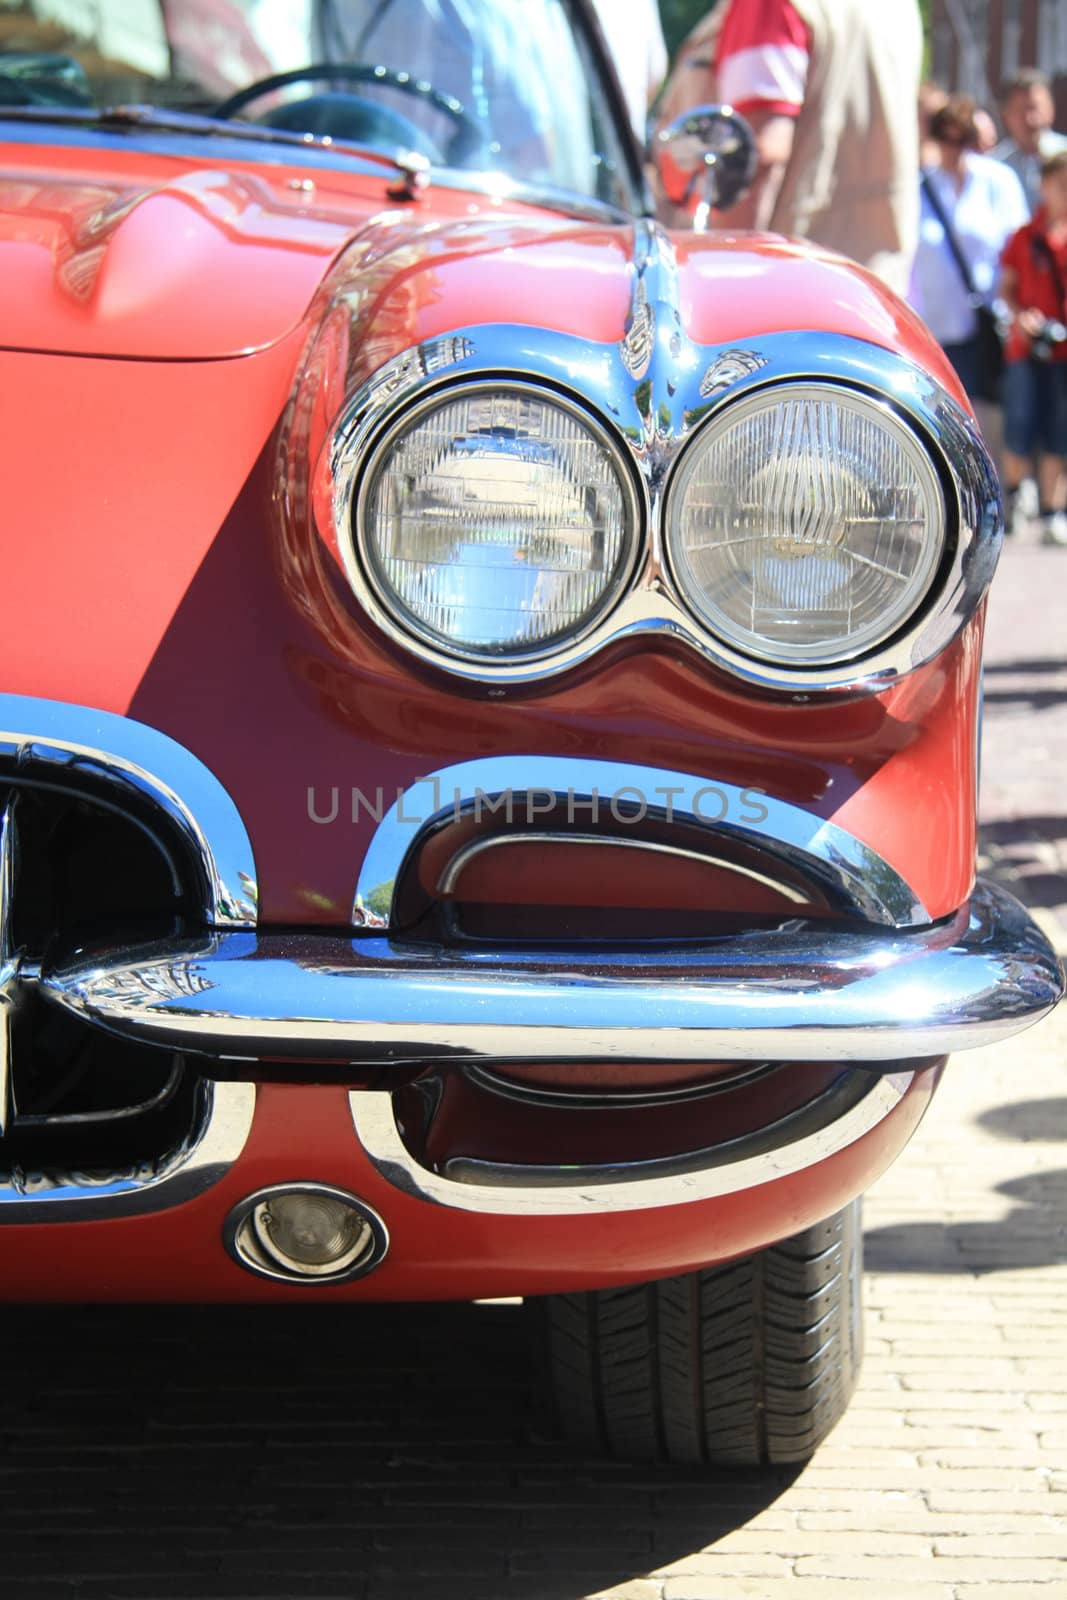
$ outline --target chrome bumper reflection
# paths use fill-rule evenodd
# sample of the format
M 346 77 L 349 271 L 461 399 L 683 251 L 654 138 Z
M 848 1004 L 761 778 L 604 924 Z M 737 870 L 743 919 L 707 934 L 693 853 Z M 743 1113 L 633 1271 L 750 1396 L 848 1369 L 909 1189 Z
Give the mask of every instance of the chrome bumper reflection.
M 439 948 L 323 934 L 215 933 L 193 940 L 101 955 L 44 970 L 39 981 L 45 996 L 84 1020 L 143 1043 L 245 1061 L 262 1057 L 384 1065 L 441 1058 L 480 1062 L 733 1059 L 885 1061 L 938 1056 L 995 1042 L 1024 1029 L 1051 1009 L 1063 992 L 1062 973 L 1051 946 L 1017 901 L 998 887 L 980 883 L 970 903 L 946 923 L 909 930 L 823 928 L 811 921 L 689 944 L 628 949 Z

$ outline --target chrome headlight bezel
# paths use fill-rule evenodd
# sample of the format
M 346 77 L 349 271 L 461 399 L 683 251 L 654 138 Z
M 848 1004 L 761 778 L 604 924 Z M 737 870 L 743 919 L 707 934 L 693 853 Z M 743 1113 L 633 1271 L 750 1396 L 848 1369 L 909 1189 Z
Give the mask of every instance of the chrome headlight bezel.
M 315 520 L 333 562 L 343 568 L 360 613 L 407 656 L 436 668 L 443 676 L 493 694 L 550 684 L 614 646 L 639 640 L 700 659 L 735 685 L 799 700 L 878 692 L 939 656 L 969 624 L 990 584 L 1001 546 L 1002 514 L 996 473 L 973 419 L 930 372 L 901 352 L 843 334 L 807 332 L 763 334 L 744 347 L 679 345 L 657 384 L 648 380 L 648 357 L 667 363 L 664 344 L 645 349 L 637 371 L 630 345 L 595 346 L 578 336 L 511 323 L 453 331 L 397 354 L 353 392 L 326 439 L 312 488 Z M 664 547 L 664 510 L 691 442 L 729 409 L 771 386 L 828 384 L 888 410 L 927 453 L 942 492 L 946 520 L 943 558 L 924 600 L 892 635 L 858 657 L 828 664 L 782 664 L 736 651 L 699 621 L 678 589 Z M 516 660 L 466 659 L 425 646 L 386 610 L 364 573 L 351 532 L 353 512 L 375 447 L 417 407 L 464 383 L 543 388 L 604 434 L 628 472 L 639 520 L 631 569 L 612 600 L 586 631 L 537 656 Z
M 341 553 L 349 579 L 361 603 L 382 629 L 423 659 L 452 672 L 461 671 L 488 681 L 536 670 L 545 663 L 559 663 L 599 632 L 632 582 L 644 541 L 645 520 L 631 460 L 603 420 L 575 398 L 552 386 L 513 374 L 483 375 L 437 384 L 420 395 L 417 401 L 392 413 L 362 449 L 357 481 L 353 481 L 338 524 Z M 394 601 L 381 577 L 369 530 L 370 503 L 383 465 L 399 439 L 415 430 L 423 419 L 456 399 L 480 394 L 515 394 L 536 399 L 569 415 L 594 438 L 605 452 L 619 488 L 623 530 L 619 557 L 600 597 L 576 627 L 529 648 L 505 648 L 498 651 L 466 649 L 420 627 L 417 618 Z
M 938 452 L 907 417 L 885 398 L 833 379 L 784 378 L 757 385 L 706 417 L 688 440 L 675 463 L 664 495 L 662 519 L 664 558 L 677 597 L 693 619 L 731 660 L 742 660 L 777 674 L 787 674 L 800 684 L 878 656 L 910 630 L 939 587 L 956 533 Z M 891 613 L 887 624 L 859 635 L 855 643 L 828 644 L 797 650 L 768 641 L 763 649 L 752 634 L 745 638 L 731 628 L 725 614 L 701 590 L 691 569 L 691 557 L 683 547 L 682 519 L 692 479 L 712 435 L 739 427 L 757 412 L 782 401 L 811 399 L 839 401 L 844 409 L 867 415 L 895 439 L 911 461 L 925 498 L 936 513 L 931 547 L 925 554 L 904 605 Z

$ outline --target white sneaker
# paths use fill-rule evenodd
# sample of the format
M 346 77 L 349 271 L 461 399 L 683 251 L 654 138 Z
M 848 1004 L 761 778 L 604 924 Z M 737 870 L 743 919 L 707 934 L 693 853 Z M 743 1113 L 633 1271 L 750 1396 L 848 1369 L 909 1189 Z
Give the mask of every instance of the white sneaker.
M 1005 522 L 1004 532 L 1006 537 L 1015 537 L 1020 540 L 1028 536 L 1032 525 L 1039 517 L 1037 486 L 1032 479 L 1027 479 L 1014 489 L 1008 488 L 1003 491 Z
M 1023 520 L 1020 510 L 1018 489 L 1004 489 L 1003 494 L 1004 522 L 1004 535 L 1007 539 L 1018 535 Z
M 1067 546 L 1067 511 L 1058 511 L 1045 515 L 1042 520 L 1042 543 L 1051 546 Z

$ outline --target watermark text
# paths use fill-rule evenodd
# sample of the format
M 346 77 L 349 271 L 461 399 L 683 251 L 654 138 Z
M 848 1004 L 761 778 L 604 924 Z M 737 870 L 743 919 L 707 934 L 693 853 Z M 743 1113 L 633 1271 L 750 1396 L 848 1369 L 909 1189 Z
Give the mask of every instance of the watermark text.
M 390 791 L 378 786 L 369 792 L 357 786 L 308 786 L 307 791 L 307 819 L 324 827 L 343 821 L 357 825 L 366 818 L 380 824 L 389 814 L 397 825 L 420 827 L 432 821 L 492 818 L 513 825 L 533 826 L 551 816 L 572 825 L 578 822 L 596 823 L 609 819 L 621 826 L 638 825 L 648 818 L 665 821 L 731 822 L 758 826 L 770 816 L 765 791 L 699 782 L 659 785 L 646 789 L 638 785 L 625 785 L 612 791 L 528 787 L 497 790 L 445 788 L 437 776 L 418 778 L 411 786 Z

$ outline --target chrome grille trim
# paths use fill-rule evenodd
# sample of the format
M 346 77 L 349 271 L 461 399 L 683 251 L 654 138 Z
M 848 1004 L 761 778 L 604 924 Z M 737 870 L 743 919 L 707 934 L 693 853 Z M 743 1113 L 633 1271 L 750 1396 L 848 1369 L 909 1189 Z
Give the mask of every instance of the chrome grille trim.
M 533 1216 L 611 1214 L 702 1202 L 732 1194 L 796 1174 L 829 1159 L 873 1129 L 899 1106 L 918 1076 L 908 1062 L 901 1070 L 876 1077 L 855 1069 L 844 1074 L 811 1105 L 752 1135 L 676 1157 L 593 1168 L 539 1168 L 470 1160 L 450 1162 L 445 1175 L 429 1171 L 417 1162 L 400 1137 L 391 1097 L 372 1091 L 350 1091 L 349 1105 L 357 1138 L 378 1173 L 393 1187 L 408 1196 L 449 1209 L 480 1214 Z
M 67 791 L 128 817 L 146 832 L 152 830 L 129 812 L 131 795 L 146 803 L 148 813 L 159 813 L 185 845 L 199 877 L 200 913 L 210 925 L 232 931 L 256 926 L 256 876 L 251 844 L 232 799 L 197 757 L 168 736 L 125 717 L 76 705 L 13 695 L 0 695 L 0 786 L 12 790 L 0 815 L 0 1141 L 16 1124 L 12 1047 L 12 1019 L 26 991 L 40 984 L 40 964 L 14 948 L 11 916 L 18 889 L 16 818 L 20 787 Z M 195 1125 L 177 1147 L 132 1167 L 28 1170 L 10 1159 L 0 1178 L 0 1224 L 134 1216 L 182 1204 L 220 1180 L 240 1154 L 250 1133 L 256 1090 L 251 1083 L 200 1084 Z M 81 1119 L 55 1118 L 55 1125 L 76 1120 L 103 1124 L 117 1119 L 109 1111 Z M 50 1119 L 30 1116 L 26 1124 L 43 1125 Z
M 244 1150 L 252 1125 L 257 1087 L 251 1082 L 202 1083 L 201 1115 L 197 1126 L 187 1141 L 155 1163 L 109 1172 L 28 1172 L 16 1169 L 0 1182 L 0 1224 L 89 1221 L 145 1215 L 175 1207 L 197 1197 L 224 1178 Z
M 12 1071 L 12 1023 L 20 992 L 20 962 L 12 942 L 11 917 L 17 846 L 14 815 L 14 799 L 9 799 L 0 816 L 0 1139 L 6 1133 L 15 1114 L 14 1091 Z
M 210 926 L 232 929 L 256 927 L 258 890 L 252 845 L 237 808 L 222 784 L 197 757 L 171 737 L 133 719 L 75 704 L 0 693 L 0 782 L 41 782 L 84 792 L 87 787 L 101 787 L 122 810 L 122 798 L 132 790 L 165 816 L 183 838 L 204 879 L 203 916 Z
M 517 831 L 473 840 L 453 856 L 438 879 L 437 892 L 442 895 L 453 895 L 464 872 L 471 862 L 502 847 L 518 845 L 534 845 L 565 848 L 579 846 L 599 849 L 611 847 L 638 851 L 663 858 L 680 859 L 719 869 L 772 889 L 784 899 L 804 908 L 809 902 L 804 894 L 764 873 L 717 855 L 710 849 L 705 853 L 661 842 L 622 838 L 613 835 Z
M 750 843 L 781 859 L 826 892 L 841 910 L 885 927 L 929 926 L 930 912 L 900 874 L 872 848 L 832 822 L 761 791 L 660 768 L 592 758 L 518 755 L 463 762 L 423 774 L 380 819 L 360 866 L 352 916 L 354 927 L 387 931 L 394 923 L 395 895 L 407 862 L 434 829 L 478 811 L 479 804 L 492 813 L 497 800 L 511 796 L 519 811 L 535 796 L 555 796 L 586 815 L 593 798 L 604 807 L 623 793 L 643 795 L 648 815 L 701 829 L 711 849 L 726 836 Z M 710 818 L 705 797 L 713 794 L 723 815 Z

